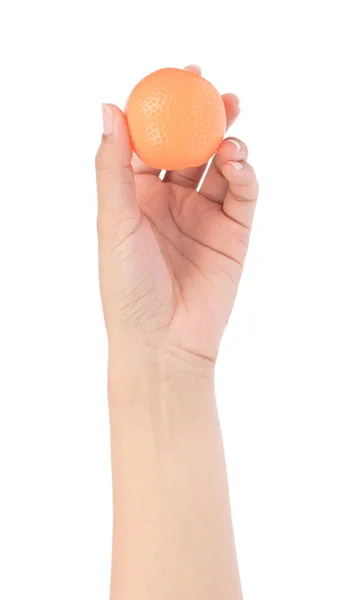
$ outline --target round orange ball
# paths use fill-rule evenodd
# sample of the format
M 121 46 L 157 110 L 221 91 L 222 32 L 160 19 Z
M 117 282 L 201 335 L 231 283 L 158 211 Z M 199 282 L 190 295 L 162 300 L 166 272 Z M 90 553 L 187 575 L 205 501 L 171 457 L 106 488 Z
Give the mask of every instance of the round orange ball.
M 216 151 L 225 134 L 226 122 L 225 107 L 221 96 L 212 84 L 198 74 L 175 68 L 165 68 L 152 73 L 138 83 L 129 96 L 126 107 L 126 115 L 134 150 L 139 157 L 151 167 L 168 170 L 199 166 L 207 162 Z

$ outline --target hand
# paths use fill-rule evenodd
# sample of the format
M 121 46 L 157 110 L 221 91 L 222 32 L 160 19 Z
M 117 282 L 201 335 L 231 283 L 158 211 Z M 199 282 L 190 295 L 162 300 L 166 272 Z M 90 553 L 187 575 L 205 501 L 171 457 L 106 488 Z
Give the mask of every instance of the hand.
M 232 308 L 245 259 L 258 189 L 258 185 L 252 168 L 247 162 L 247 146 L 237 139 L 229 138 L 222 142 L 199 191 L 197 187 L 206 166 L 167 173 L 163 181 L 159 177 L 159 172 L 143 163 L 138 157 L 133 155 L 125 115 L 114 105 L 104 105 L 104 134 L 96 160 L 99 208 L 98 218 L 100 285 L 105 318 L 109 341 L 118 346 L 133 343 L 149 348 L 190 354 L 213 364 L 217 355 L 221 337 Z M 238 100 L 234 95 L 228 94 L 223 96 L 226 109 L 228 127 L 239 114 Z

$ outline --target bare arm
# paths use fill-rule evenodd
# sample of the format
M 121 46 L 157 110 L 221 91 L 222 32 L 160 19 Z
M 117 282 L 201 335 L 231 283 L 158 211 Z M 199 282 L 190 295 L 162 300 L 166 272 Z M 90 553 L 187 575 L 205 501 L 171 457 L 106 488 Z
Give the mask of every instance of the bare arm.
M 96 161 L 99 206 L 98 221 L 100 286 L 109 344 L 109 400 L 111 429 L 114 511 L 114 528 L 111 600 L 240 600 L 241 592 L 232 530 L 225 464 L 214 394 L 214 368 L 221 338 L 235 298 L 247 249 L 257 193 L 257 184 L 253 169 L 247 162 L 247 146 L 241 141 L 231 137 L 221 144 L 199 192 L 195 191 L 205 167 L 169 172 L 163 182 L 158 173 L 133 154 L 124 115 L 117 107 L 107 104 L 104 108 L 104 133 Z M 228 125 L 234 121 L 239 112 L 237 96 L 223 95 Z
M 213 389 L 213 368 L 201 359 L 187 356 L 163 356 L 159 360 L 162 364 L 153 365 L 148 358 L 146 363 L 138 366 L 134 379 L 130 373 L 117 372 L 115 364 L 110 365 L 110 403 L 114 506 L 114 543 L 111 600 L 173 600 L 177 598 L 181 600 L 241 600 L 241 591 L 231 521 L 224 455 Z

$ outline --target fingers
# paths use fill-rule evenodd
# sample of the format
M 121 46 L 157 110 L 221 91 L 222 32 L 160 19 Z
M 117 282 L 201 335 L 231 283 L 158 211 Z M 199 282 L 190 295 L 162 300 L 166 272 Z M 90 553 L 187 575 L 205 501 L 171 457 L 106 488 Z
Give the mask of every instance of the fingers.
M 225 177 L 229 182 L 229 192 L 239 200 L 252 202 L 257 199 L 258 189 L 258 185 L 254 171 L 251 165 L 244 161 L 229 161 L 223 165 L 222 170 Z M 226 197 L 225 196 L 224 202 L 225 204 Z
M 182 186 L 196 189 L 207 167 L 207 163 L 206 163 L 198 167 L 190 168 L 181 170 L 171 171 L 166 174 L 164 181 L 168 181 Z M 234 122 L 238 115 L 240 110 L 239 107 L 239 100 L 237 96 L 233 94 L 225 94 L 222 96 L 226 113 L 227 129 Z
M 164 182 L 169 182 L 189 188 L 196 188 L 206 168 L 207 163 L 206 163 L 198 167 L 192 167 L 180 170 L 170 171 L 167 172 L 164 178 Z
M 223 206 L 223 211 L 228 217 L 246 228 L 251 228 L 256 202 L 258 195 L 258 183 L 253 168 L 245 161 L 238 162 L 231 161 L 224 164 L 222 168 L 223 175 L 229 183 L 229 187 L 224 199 Z
M 201 187 L 200 192 L 211 200 L 222 203 L 229 187 L 229 183 L 222 171 L 223 165 L 230 161 L 236 161 L 247 160 L 248 152 L 246 145 L 241 141 L 236 138 L 231 137 L 224 140 L 220 146 L 211 164 Z
M 132 151 L 130 139 L 125 118 L 120 109 L 112 105 L 103 105 L 104 134 L 96 158 L 96 171 L 98 195 L 98 223 L 101 230 L 112 230 L 120 225 L 124 236 L 127 229 L 134 226 L 135 222 L 139 221 L 140 213 L 136 199 L 134 177 L 131 165 Z
M 248 155 L 248 149 L 244 143 L 236 138 L 229 138 L 224 140 L 214 158 L 201 188 L 200 193 L 213 201 L 223 204 L 223 212 L 234 221 L 247 228 L 251 227 L 256 202 L 258 194 L 258 183 L 253 168 L 246 162 Z

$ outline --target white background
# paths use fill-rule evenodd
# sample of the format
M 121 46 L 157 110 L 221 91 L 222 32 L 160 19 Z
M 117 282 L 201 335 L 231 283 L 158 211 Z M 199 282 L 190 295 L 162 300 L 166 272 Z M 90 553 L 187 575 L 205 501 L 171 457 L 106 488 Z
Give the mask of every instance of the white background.
M 224 339 L 217 371 L 217 389 L 228 462 L 235 528 L 245 600 L 343 600 L 342 383 L 342 128 L 342 69 L 338 54 L 342 50 L 339 2 L 274 1 L 148 2 L 116 0 L 42 2 L 21 0 L 3 8 L 0 20 L 1 81 L 0 142 L 1 147 L 0 190 L 1 333 L 0 428 L 0 597 L 4 600 L 104 600 L 108 598 L 111 538 L 111 493 L 106 385 L 106 343 L 97 284 L 96 205 L 93 162 L 101 131 L 101 101 L 123 104 L 133 85 L 144 75 L 160 67 L 197 63 L 221 92 L 235 92 L 241 97 L 242 114 L 231 132 L 246 141 L 262 187 L 251 246 L 237 302 Z

